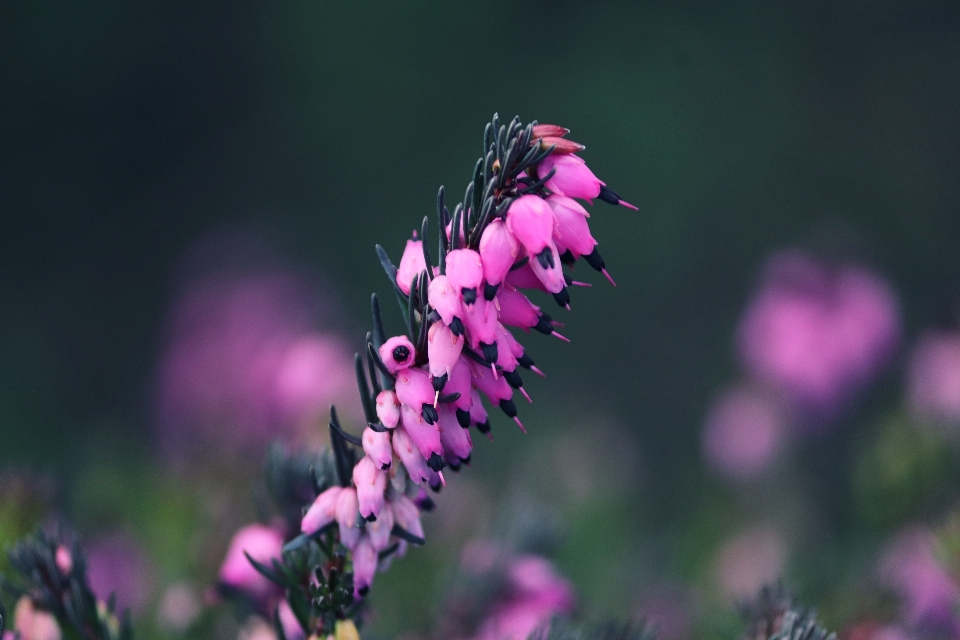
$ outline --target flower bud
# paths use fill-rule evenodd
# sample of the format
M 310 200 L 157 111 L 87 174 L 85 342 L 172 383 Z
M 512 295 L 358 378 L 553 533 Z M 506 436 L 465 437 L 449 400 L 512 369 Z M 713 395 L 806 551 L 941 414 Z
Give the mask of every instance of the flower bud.
M 591 234 L 587 220 L 588 215 L 585 209 L 576 201 L 568 197 L 557 195 L 552 195 L 546 200 L 553 211 L 557 224 L 553 235 L 559 251 L 561 246 L 565 250 L 570 250 L 575 258 L 590 254 L 597 242 Z
M 499 285 L 517 260 L 520 248 L 517 241 L 504 222 L 499 219 L 493 219 L 485 229 L 480 239 L 479 248 L 482 263 L 484 280 L 491 285 Z
M 476 298 L 478 287 L 482 284 L 484 275 L 481 257 L 479 253 L 470 249 L 458 249 L 449 252 L 446 256 L 446 274 L 451 286 L 461 297 L 465 305 L 471 305 Z
M 506 217 L 506 226 L 513 235 L 524 247 L 531 257 L 541 253 L 551 241 L 555 224 L 553 212 L 544 200 L 534 195 L 523 195 L 513 202 L 508 209 Z
M 551 146 L 554 147 L 552 154 L 568 154 L 577 153 L 585 149 L 584 145 L 563 138 L 551 136 L 546 136 L 540 139 L 540 145 L 541 149 L 545 150 Z
M 562 137 L 569 133 L 569 129 L 556 125 L 548 124 L 537 124 L 532 127 L 532 136 L 534 139 L 544 137 Z
M 547 291 L 555 294 L 560 292 L 564 289 L 566 285 L 562 270 L 562 265 L 555 245 L 551 239 L 541 253 L 536 256 L 536 259 L 532 259 L 529 265 L 535 274 L 542 283 Z
M 444 275 L 437 275 L 430 283 L 428 287 L 428 302 L 438 313 L 445 324 L 451 325 L 456 317 L 462 317 L 460 294 L 452 285 L 448 277 Z
M 453 410 L 447 407 L 442 407 L 440 413 L 440 419 L 439 423 L 440 435 L 445 457 L 450 454 L 462 461 L 468 460 L 472 450 L 472 443 L 468 429 L 462 428 L 458 422 Z
M 464 336 L 455 336 L 448 326 L 438 321 L 431 326 L 428 335 L 428 357 L 430 374 L 436 378 L 450 374 L 453 367 L 458 361 L 464 345 Z
M 408 240 L 397 271 L 396 279 L 397 285 L 406 295 L 410 295 L 410 285 L 414 277 L 426 269 L 426 265 L 424 260 L 422 244 L 421 240 Z
M 366 524 L 366 531 L 373 546 L 378 551 L 382 551 L 390 545 L 390 541 L 391 533 L 394 523 L 393 511 L 390 502 L 385 502 L 376 520 Z
M 471 348 L 476 350 L 481 343 L 489 345 L 495 343 L 496 334 L 497 310 L 493 303 L 481 298 L 471 308 L 467 309 L 463 319 L 466 326 Z
M 413 365 L 416 355 L 415 349 L 411 341 L 405 336 L 394 336 L 387 340 L 379 349 L 379 354 L 382 361 L 389 371 L 395 373 L 402 369 L 405 369 Z
M 376 463 L 368 456 L 364 456 L 353 468 L 353 481 L 356 487 L 360 515 L 368 520 L 376 518 L 379 514 L 384 502 L 384 493 L 386 489 L 388 477 L 387 473 L 377 468 Z
M 376 464 L 379 469 L 387 469 L 391 466 L 392 460 L 392 449 L 391 445 L 390 432 L 378 432 L 368 427 L 366 427 L 362 435 L 362 446 L 364 451 Z
M 394 450 L 413 482 L 419 484 L 430 478 L 430 471 L 425 459 L 414 442 L 410 437 L 405 428 L 401 426 L 394 430 L 392 440 Z
M 385 427 L 392 429 L 398 424 L 400 417 L 400 402 L 395 392 L 391 390 L 384 390 L 378 394 L 376 402 L 376 410 L 378 418 Z
M 415 504 L 408 498 L 400 493 L 391 503 L 394 515 L 395 523 L 408 532 L 420 538 L 424 538 L 424 533 L 420 518 L 420 513 Z
M 356 545 L 353 549 L 353 562 L 354 584 L 355 597 L 359 599 L 368 592 L 375 574 L 378 561 L 378 556 L 377 551 L 373 546 L 368 536 L 362 536 Z
M 435 400 L 436 394 L 432 384 L 426 373 L 417 368 L 410 368 L 397 372 L 396 389 L 397 396 L 403 406 L 412 410 L 420 416 L 424 410 L 424 405 L 432 407 Z
M 573 198 L 579 198 L 591 201 L 598 196 L 604 183 L 596 177 L 581 158 L 572 154 L 551 154 L 537 165 L 538 178 L 543 179 L 552 169 L 555 173 L 544 183 L 551 192 Z
M 338 500 L 343 488 L 339 486 L 334 486 L 327 489 L 319 495 L 308 509 L 301 522 L 301 531 L 306 534 L 311 535 L 331 523 L 336 519 L 336 509 Z
M 405 405 L 401 413 L 403 426 L 406 433 L 413 442 L 424 459 L 429 459 L 433 453 L 442 454 L 439 430 L 437 424 L 432 424 L 428 422 L 419 414 Z
M 359 513 L 359 505 L 356 488 L 348 487 L 342 490 L 337 500 L 335 516 L 339 526 L 340 540 L 346 547 L 352 549 L 356 544 L 362 532 L 357 526 L 357 517 Z

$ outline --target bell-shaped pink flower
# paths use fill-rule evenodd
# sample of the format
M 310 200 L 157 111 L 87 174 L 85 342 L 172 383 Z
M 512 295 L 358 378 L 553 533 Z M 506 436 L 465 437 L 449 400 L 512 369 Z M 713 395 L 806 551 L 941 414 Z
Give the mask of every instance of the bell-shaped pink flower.
M 505 279 L 505 283 L 516 289 L 533 289 L 546 292 L 547 290 L 543 284 L 534 272 L 529 263 L 521 267 L 508 273 Z M 532 261 L 537 258 L 531 258 Z
M 464 322 L 467 328 L 467 334 L 471 348 L 477 349 L 481 343 L 491 345 L 495 343 L 496 334 L 497 310 L 493 303 L 481 298 L 467 310 L 464 316 Z
M 3 640 L 58 640 L 62 639 L 62 633 L 54 616 L 49 612 L 36 606 L 28 595 L 23 595 L 17 602 L 14 610 L 13 623 L 13 632 L 5 631 L 3 635 Z M 5 620 L 5 624 L 9 621 Z
M 531 261 L 546 248 L 550 245 L 554 230 L 555 220 L 553 213 L 547 202 L 535 195 L 523 195 L 513 202 L 508 209 L 506 217 L 506 227 L 523 246 L 531 257 Z
M 356 488 L 360 515 L 368 520 L 378 516 L 384 503 L 384 493 L 386 489 L 388 480 L 388 473 L 379 469 L 374 461 L 368 456 L 364 456 L 353 468 L 353 481 Z
M 390 432 L 378 432 L 368 427 L 365 428 L 361 438 L 363 450 L 373 461 L 381 469 L 388 469 L 392 463 L 392 448 L 390 436 Z
M 232 539 L 219 574 L 219 583 L 243 592 L 255 600 L 263 602 L 278 591 L 276 585 L 259 573 L 247 559 L 246 554 L 258 562 L 269 566 L 273 560 L 280 558 L 283 541 L 281 532 L 271 527 L 259 524 L 250 524 L 238 530 Z
M 462 410 L 469 410 L 471 404 L 472 374 L 469 364 L 465 357 L 461 356 L 451 371 L 450 376 L 444 388 L 444 394 L 460 393 L 460 397 L 451 404 L 455 407 Z
M 310 535 L 315 533 L 332 522 L 336 519 L 336 509 L 339 498 L 343 488 L 339 486 L 334 486 L 327 489 L 318 496 L 302 518 L 301 525 L 301 532 Z
M 499 313 L 499 320 L 502 324 L 521 328 L 527 330 L 538 325 L 541 317 L 540 307 L 531 302 L 525 295 L 518 290 L 503 286 L 498 292 L 495 300 Z
M 580 157 L 572 154 L 551 154 L 537 165 L 538 178 L 542 179 L 553 169 L 554 173 L 545 183 L 550 191 L 573 198 L 581 198 L 589 201 L 599 196 L 601 189 L 605 184 L 597 178 Z
M 403 426 L 407 434 L 417 447 L 423 458 L 429 460 L 432 454 L 442 454 L 439 430 L 437 424 L 428 423 L 421 415 L 408 407 L 404 406 L 401 413 Z
M 571 131 L 570 130 L 557 125 L 543 123 L 532 126 L 532 135 L 533 139 L 547 137 L 562 137 Z
M 419 449 L 407 432 L 405 428 L 401 426 L 394 430 L 392 440 L 394 450 L 413 482 L 419 484 L 430 479 L 432 470 L 428 466 L 425 459 L 421 454 Z
M 383 506 L 375 521 L 367 523 L 365 529 L 374 548 L 379 552 L 387 548 L 390 544 L 391 531 L 394 524 L 393 510 L 390 502 L 388 501 Z
M 414 277 L 426 269 L 426 266 L 423 254 L 422 242 L 419 240 L 408 240 L 397 271 L 396 281 L 398 286 L 406 295 L 410 295 L 410 285 Z
M 480 239 L 479 250 L 482 262 L 484 279 L 488 285 L 496 286 L 501 283 L 519 256 L 520 248 L 517 241 L 504 222 L 499 219 L 493 219 L 485 229 Z
M 380 357 L 387 369 L 393 373 L 412 366 L 415 360 L 416 352 L 412 342 L 405 336 L 394 336 L 387 340 L 379 349 L 379 353 Z
M 451 462 L 450 457 L 452 453 L 454 461 L 465 462 L 469 460 L 472 449 L 472 443 L 468 429 L 464 429 L 459 423 L 452 409 L 445 406 L 441 408 L 439 425 L 441 441 L 443 447 L 445 459 Z
M 554 239 L 560 253 L 569 250 L 575 258 L 592 253 L 597 242 L 591 234 L 587 221 L 588 213 L 579 203 L 571 198 L 555 194 L 548 197 L 547 201 L 553 212 L 557 223 L 554 234 Z
M 368 592 L 375 574 L 378 562 L 378 554 L 368 536 L 362 536 L 352 551 L 353 565 L 355 598 L 359 599 Z
M 432 415 L 433 406 L 436 396 L 432 383 L 426 373 L 417 368 L 409 368 L 398 371 L 396 381 L 396 393 L 402 405 L 414 411 L 418 416 L 422 415 L 433 422 Z
M 559 293 L 565 288 L 566 284 L 558 252 L 554 243 L 551 238 L 548 244 L 535 258 L 530 261 L 529 265 L 546 290 L 550 293 Z
M 482 433 L 489 432 L 489 417 L 485 407 L 483 405 L 478 391 L 474 389 L 471 394 L 472 402 L 469 410 L 470 418 Z
M 428 335 L 428 357 L 430 374 L 436 378 L 448 376 L 459 359 L 464 343 L 464 337 L 455 335 L 448 326 L 438 321 L 431 326 Z
M 345 546 L 352 549 L 356 544 L 362 532 L 357 526 L 357 519 L 359 512 L 359 503 L 356 489 L 348 486 L 341 491 L 337 501 L 335 516 L 339 527 L 340 539 Z
M 473 386 L 486 395 L 492 404 L 499 405 L 501 401 L 511 399 L 513 394 L 513 390 L 506 381 L 500 376 L 494 377 L 491 371 L 480 366 L 472 362 L 473 374 Z
M 471 305 L 476 298 L 478 286 L 482 285 L 484 274 L 480 253 L 470 249 L 458 249 L 449 252 L 446 256 L 446 274 L 449 282 L 453 289 L 459 293 L 465 305 Z
M 514 372 L 518 364 L 517 358 L 513 351 L 513 347 L 516 342 L 502 324 L 498 323 L 496 332 L 497 350 L 498 356 L 495 364 L 506 372 Z
M 400 419 L 400 408 L 401 404 L 394 390 L 384 390 L 378 394 L 376 402 L 376 410 L 378 418 L 383 425 L 390 429 L 395 428 Z
M 428 302 L 438 313 L 445 324 L 449 326 L 454 324 L 456 318 L 461 318 L 463 314 L 461 303 L 460 291 L 455 289 L 446 275 L 436 275 L 428 286 Z
M 398 494 L 395 499 L 391 500 L 395 524 L 417 537 L 424 538 L 424 533 L 420 517 L 420 512 L 414 503 L 404 495 Z

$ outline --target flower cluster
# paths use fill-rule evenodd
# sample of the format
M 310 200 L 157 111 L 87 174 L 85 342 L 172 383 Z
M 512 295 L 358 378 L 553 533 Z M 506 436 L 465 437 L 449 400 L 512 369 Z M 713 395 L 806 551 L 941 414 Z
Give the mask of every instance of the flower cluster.
M 331 425 L 340 481 L 321 492 L 302 518 L 302 537 L 314 538 L 335 529 L 338 541 L 351 552 L 355 598 L 359 600 L 369 589 L 378 566 L 392 554 L 403 554 L 408 544 L 424 542 L 420 511 L 432 504 L 425 489 L 439 490 L 445 483 L 444 468 L 456 470 L 470 461 L 472 446 L 470 427 L 490 436 L 490 422 L 483 398 L 522 426 L 513 397 L 515 390 L 527 397 L 519 370 L 523 368 L 542 374 L 510 329 L 534 330 L 566 340 L 556 332 L 554 320 L 528 298 L 523 289 L 549 292 L 560 306 L 569 309 L 569 286 L 578 285 L 562 269 L 582 258 L 612 282 L 588 225 L 589 213 L 580 201 L 601 200 L 635 209 L 599 180 L 576 154 L 584 147 L 565 138 L 569 130 L 553 125 L 521 125 L 518 118 L 501 127 L 496 116 L 485 131 L 485 155 L 478 162 L 461 204 L 448 211 L 442 187 L 438 197 L 438 260 L 434 264 L 428 242 L 428 218 L 407 245 L 396 267 L 381 247 L 376 247 L 407 322 L 407 334 L 387 338 L 383 330 L 378 301 L 373 297 L 374 330 L 367 335 L 367 354 L 356 357 L 356 371 L 368 424 L 359 438 L 343 432 L 333 411 Z

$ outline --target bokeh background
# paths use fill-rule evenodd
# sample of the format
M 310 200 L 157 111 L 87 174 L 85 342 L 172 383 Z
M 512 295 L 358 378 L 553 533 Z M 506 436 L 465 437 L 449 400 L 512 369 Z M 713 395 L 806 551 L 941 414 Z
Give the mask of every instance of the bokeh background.
M 917 341 L 954 332 L 960 291 L 960 128 L 960 6 L 950 2 L 523 2 L 386 4 L 369 2 L 85 3 L 51 0 L 0 7 L 0 448 L 3 544 L 51 517 L 69 520 L 94 550 L 132 570 L 139 628 L 147 637 L 228 634 L 205 598 L 234 529 L 256 518 L 263 454 L 273 437 L 319 446 L 329 401 L 356 417 L 350 357 L 367 331 L 370 292 L 384 296 L 389 328 L 401 329 L 372 246 L 381 242 L 395 259 L 423 215 L 433 216 L 438 186 L 457 202 L 481 150 L 482 129 L 493 113 L 568 126 L 594 171 L 641 211 L 596 205 L 590 222 L 618 288 L 588 273 L 593 289 L 575 291 L 571 314 L 540 302 L 565 325 L 569 345 L 531 334 L 526 345 L 549 378 L 527 381 L 536 404 L 523 410 L 527 436 L 495 416 L 495 442 L 478 442 L 472 467 L 453 479 L 428 521 L 430 541 L 377 580 L 372 628 L 386 637 L 432 629 L 466 540 L 492 533 L 519 493 L 545 507 L 557 532 L 556 567 L 573 583 L 584 616 L 653 616 L 670 640 L 737 629 L 727 605 L 757 582 L 782 575 L 836 626 L 897 619 L 897 580 L 882 580 L 881 559 L 901 537 L 941 530 L 957 489 L 956 414 L 931 420 L 909 400 Z M 864 271 L 894 300 L 884 312 L 894 327 L 867 368 L 836 405 L 783 420 L 760 462 L 712 458 L 705 429 L 723 391 L 751 376 L 737 329 L 784 251 L 799 252 L 826 270 L 827 290 L 844 265 Z M 745 579 L 740 555 L 763 559 Z

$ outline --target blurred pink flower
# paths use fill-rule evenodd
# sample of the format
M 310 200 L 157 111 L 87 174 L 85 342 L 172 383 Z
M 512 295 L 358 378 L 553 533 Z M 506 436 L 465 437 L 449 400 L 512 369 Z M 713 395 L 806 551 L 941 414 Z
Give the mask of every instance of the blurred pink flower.
M 260 524 L 250 524 L 237 531 L 232 538 L 219 574 L 219 580 L 222 585 L 242 592 L 257 602 L 264 603 L 281 593 L 281 588 L 257 571 L 247 558 L 246 553 L 258 562 L 270 566 L 272 560 L 279 559 L 284 541 L 282 533 L 276 529 Z
M 738 331 L 738 346 L 741 360 L 747 372 L 759 381 L 773 386 L 804 408 L 827 416 L 835 411 L 873 379 L 897 347 L 901 331 L 897 298 L 888 284 L 875 274 L 859 266 L 851 264 L 830 267 L 799 251 L 786 251 L 772 257 L 766 265 L 761 285 L 743 316 Z
M 764 585 L 773 583 L 780 579 L 786 567 L 788 546 L 782 535 L 777 531 L 764 525 L 753 525 L 740 531 L 722 546 L 716 558 L 715 571 L 716 580 L 722 594 L 730 600 L 741 600 L 753 597 Z
M 506 558 L 504 585 L 490 611 L 478 629 L 475 640 L 526 640 L 535 629 L 548 622 L 554 615 L 571 614 L 575 606 L 575 597 L 572 586 L 567 580 L 558 574 L 551 563 L 543 557 L 528 554 Z M 472 573 L 481 574 L 494 569 L 499 560 L 503 560 L 500 551 L 491 543 L 473 542 L 465 548 L 463 556 L 464 569 Z
M 740 385 L 725 390 L 713 403 L 708 412 L 702 438 L 703 455 L 714 469 L 735 480 L 747 480 L 757 477 L 771 466 L 782 448 L 786 434 L 786 418 L 779 402 L 767 392 L 745 385 Z
M 919 340 L 910 358 L 908 385 L 908 396 L 913 409 L 920 418 L 941 422 L 960 423 L 960 332 L 929 332 Z
M 187 267 L 191 275 L 175 299 L 166 322 L 166 341 L 156 375 L 156 420 L 161 443 L 168 453 L 186 453 L 199 444 L 215 443 L 219 450 L 257 450 L 277 437 L 296 438 L 335 402 L 342 404 L 348 415 L 356 409 L 352 355 L 339 334 L 314 330 L 318 292 L 295 273 L 264 259 L 256 269 L 224 267 L 209 268 Z M 212 243 L 221 254 L 228 248 L 241 255 L 264 250 L 230 239 Z
M 920 527 L 905 530 L 891 542 L 883 554 L 880 564 L 880 579 L 883 584 L 897 593 L 901 599 L 904 619 L 910 625 L 925 628 L 929 627 L 960 632 L 956 613 L 957 607 L 960 603 L 960 588 L 939 563 L 935 555 L 935 540 L 932 532 Z
M 92 590 L 100 600 L 106 602 L 111 594 L 115 594 L 118 612 L 128 608 L 133 618 L 143 614 L 151 598 L 153 587 L 151 577 L 153 573 L 149 560 L 139 543 L 131 535 L 121 532 L 117 532 L 102 536 L 85 545 L 87 564 L 87 576 Z
M 3 640 L 58 640 L 62 637 L 59 627 L 53 615 L 48 612 L 36 607 L 30 597 L 24 596 L 17 601 L 14 612 L 13 627 L 14 632 L 4 631 Z

